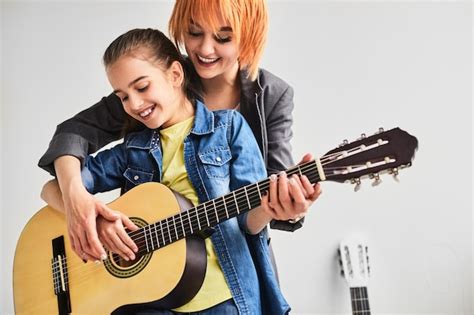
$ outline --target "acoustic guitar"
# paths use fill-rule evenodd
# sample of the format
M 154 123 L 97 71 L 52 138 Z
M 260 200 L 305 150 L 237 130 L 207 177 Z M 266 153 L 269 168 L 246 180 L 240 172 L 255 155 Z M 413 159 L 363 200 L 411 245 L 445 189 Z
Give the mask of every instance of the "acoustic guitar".
M 270 183 L 268 178 L 195 206 L 184 205 L 178 195 L 159 183 L 148 183 L 137 186 L 107 205 L 131 217 L 141 229 L 128 233 L 139 248 L 136 260 L 128 262 L 111 252 L 107 252 L 108 258 L 101 264 L 85 263 L 73 252 L 67 234 L 67 227 L 64 215 L 48 206 L 41 209 L 30 219 L 20 235 L 15 254 L 13 276 L 14 305 L 16 314 L 125 314 L 141 307 L 175 308 L 188 302 L 198 291 L 204 278 L 206 267 L 206 252 L 201 232 L 222 222 L 259 206 L 261 198 L 268 189 Z M 320 181 L 353 182 L 358 189 L 362 177 L 371 177 L 376 184 L 380 182 L 380 174 L 388 172 L 395 176 L 401 168 L 410 166 L 418 144 L 417 139 L 398 127 L 387 131 L 381 130 L 370 137 L 364 136 L 351 143 L 346 141 L 320 158 L 287 169 L 287 175 L 306 175 L 313 184 Z

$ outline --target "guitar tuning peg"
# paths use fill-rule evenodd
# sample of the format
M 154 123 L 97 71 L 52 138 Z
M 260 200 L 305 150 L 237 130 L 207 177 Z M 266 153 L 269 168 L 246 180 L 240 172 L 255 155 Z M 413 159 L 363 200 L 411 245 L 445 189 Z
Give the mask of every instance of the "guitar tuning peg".
M 337 147 L 342 147 L 348 144 L 350 142 L 346 139 L 342 140 L 344 141 Z
M 362 133 L 360 137 L 361 138 L 356 139 L 358 140 L 362 140 L 366 138 L 366 134 L 364 133 Z
M 379 134 L 384 132 L 384 128 L 383 127 L 379 127 L 378 132 L 374 133 L 377 134 Z
M 361 186 L 361 182 L 360 178 L 355 178 L 351 179 L 351 184 L 355 184 L 354 190 L 355 192 L 359 191 Z
M 372 182 L 372 186 L 374 186 L 374 187 L 378 185 L 382 182 L 378 173 L 373 173 L 375 174 L 371 174 L 370 173 L 369 178 L 375 180 Z
M 390 172 L 390 174 L 392 174 L 395 181 L 398 182 L 400 181 L 398 177 L 398 173 L 399 174 L 398 168 L 393 168 Z

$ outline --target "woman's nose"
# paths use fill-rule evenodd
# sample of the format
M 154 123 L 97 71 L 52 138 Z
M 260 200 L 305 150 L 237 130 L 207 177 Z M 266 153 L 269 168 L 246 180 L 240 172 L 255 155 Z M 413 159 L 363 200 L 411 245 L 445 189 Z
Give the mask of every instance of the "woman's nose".
M 200 50 L 199 52 L 202 57 L 206 57 L 209 56 L 214 53 L 214 40 L 210 34 L 206 34 L 205 37 L 204 35 L 200 44 Z

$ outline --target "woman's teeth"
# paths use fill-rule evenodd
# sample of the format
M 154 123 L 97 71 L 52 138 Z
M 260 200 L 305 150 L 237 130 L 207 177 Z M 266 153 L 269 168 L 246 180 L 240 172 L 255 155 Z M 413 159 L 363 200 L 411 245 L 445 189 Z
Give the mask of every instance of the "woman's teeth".
M 216 62 L 219 58 L 205 58 L 201 56 L 197 55 L 197 56 L 199 60 L 200 61 L 204 63 L 212 63 Z

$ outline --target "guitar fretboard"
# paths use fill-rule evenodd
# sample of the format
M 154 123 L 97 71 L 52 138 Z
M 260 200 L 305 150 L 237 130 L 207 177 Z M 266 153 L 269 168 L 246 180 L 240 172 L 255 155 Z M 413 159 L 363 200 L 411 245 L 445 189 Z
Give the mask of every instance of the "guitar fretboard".
M 269 180 L 268 178 L 259 182 L 242 187 L 228 194 L 208 201 L 190 209 L 152 224 L 143 227 L 129 234 L 139 248 L 137 255 L 145 254 L 161 248 L 174 242 L 213 226 L 244 213 L 260 205 L 262 196 L 266 193 L 269 187 Z M 316 162 L 313 160 L 288 169 L 286 172 L 289 177 L 294 174 L 301 175 L 305 175 L 313 185 L 320 180 Z
M 367 287 L 351 287 L 350 290 L 351 297 L 352 313 L 355 315 L 370 315 L 370 309 L 367 290 Z

